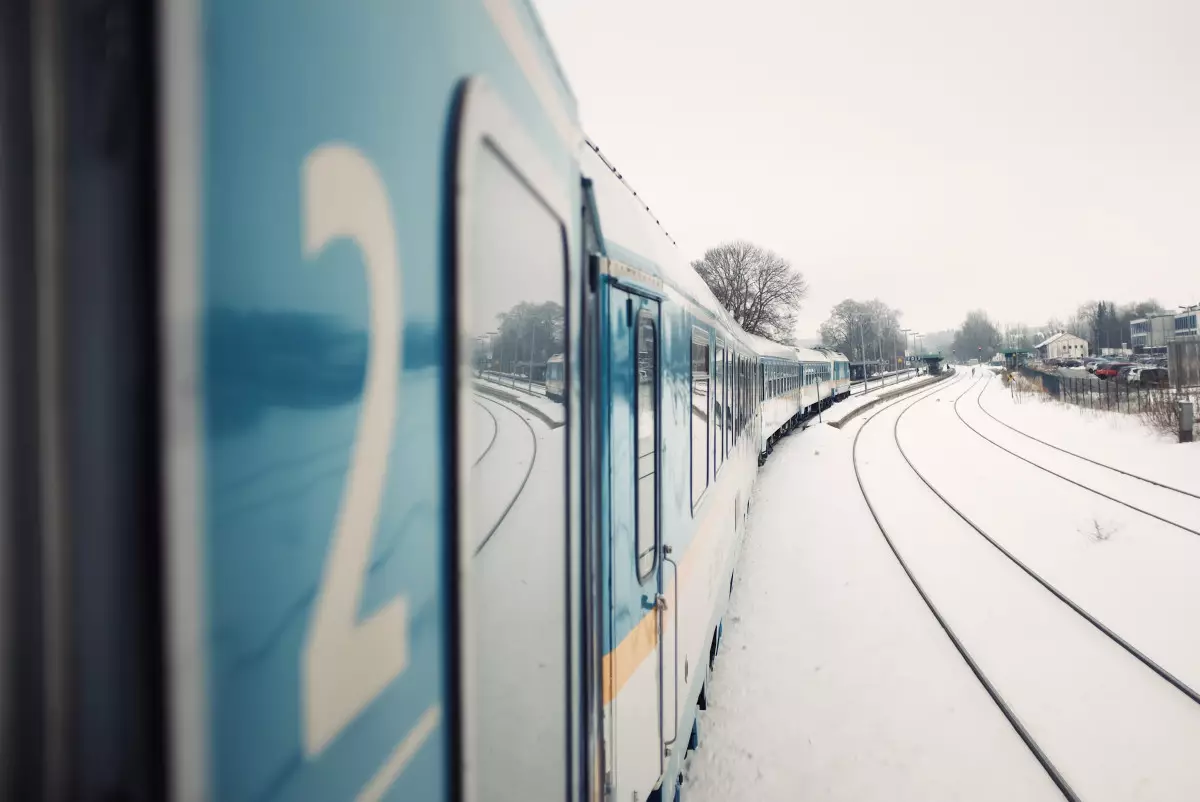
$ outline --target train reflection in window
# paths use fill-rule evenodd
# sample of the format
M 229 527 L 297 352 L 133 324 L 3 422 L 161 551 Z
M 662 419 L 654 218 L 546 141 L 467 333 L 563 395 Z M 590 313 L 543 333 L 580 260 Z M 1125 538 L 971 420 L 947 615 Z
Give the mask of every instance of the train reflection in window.
M 460 411 L 468 418 L 460 423 L 469 472 L 468 507 L 464 512 L 470 583 L 465 636 L 471 663 L 464 667 L 468 689 L 467 735 L 473 742 L 474 784 L 481 802 L 551 798 L 566 788 L 567 710 L 567 586 L 566 429 L 565 312 L 566 252 L 562 224 L 489 146 L 481 144 L 468 185 L 471 195 L 469 263 L 462 281 L 472 364 Z

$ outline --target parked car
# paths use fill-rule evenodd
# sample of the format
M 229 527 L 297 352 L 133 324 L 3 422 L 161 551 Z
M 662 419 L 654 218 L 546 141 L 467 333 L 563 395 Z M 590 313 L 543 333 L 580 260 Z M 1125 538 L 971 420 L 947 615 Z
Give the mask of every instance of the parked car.
M 1131 371 L 1139 370 L 1139 366 L 1131 364 L 1120 367 L 1116 376 L 1115 377 L 1117 381 L 1123 382 L 1127 382 Z
M 1068 359 L 1062 360 L 1060 366 L 1062 367 L 1077 368 L 1083 366 L 1083 362 L 1078 359 L 1070 358 L 1072 359 Z
M 1090 373 L 1094 373 L 1096 369 L 1106 364 L 1107 360 L 1099 358 L 1091 358 L 1086 360 L 1085 361 L 1085 369 Z
M 1129 383 L 1137 383 L 1143 386 L 1152 387 L 1165 387 L 1169 386 L 1169 375 L 1166 368 L 1154 367 L 1143 367 L 1131 373 L 1128 379 Z
M 1099 378 L 1105 379 L 1115 377 L 1120 373 L 1120 369 L 1124 367 L 1132 367 L 1131 363 L 1117 362 L 1107 362 L 1096 367 L 1094 374 Z

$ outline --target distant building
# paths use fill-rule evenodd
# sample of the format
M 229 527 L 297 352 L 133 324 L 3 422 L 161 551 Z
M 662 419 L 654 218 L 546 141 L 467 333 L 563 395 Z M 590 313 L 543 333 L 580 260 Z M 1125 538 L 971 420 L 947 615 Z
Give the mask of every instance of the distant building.
M 1087 341 L 1068 332 L 1060 332 L 1050 336 L 1034 347 L 1042 360 L 1054 358 L 1058 359 L 1089 356 L 1089 347 Z
M 1198 309 L 1192 308 L 1173 315 L 1174 324 L 1173 329 L 1174 338 L 1193 338 L 1198 336 Z
M 1135 353 L 1166 354 L 1167 343 L 1175 336 L 1175 321 L 1177 316 L 1172 313 L 1165 313 L 1134 320 L 1130 324 L 1130 345 Z

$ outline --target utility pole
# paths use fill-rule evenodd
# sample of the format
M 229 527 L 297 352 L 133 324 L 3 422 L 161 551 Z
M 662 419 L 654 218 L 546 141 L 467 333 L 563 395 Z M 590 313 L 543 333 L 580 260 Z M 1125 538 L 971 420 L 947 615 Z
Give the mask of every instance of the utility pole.
M 866 380 L 867 382 L 867 372 L 865 356 L 865 342 L 863 330 L 863 316 L 860 314 L 858 318 L 860 333 L 860 361 L 863 373 L 864 391 L 867 389 Z

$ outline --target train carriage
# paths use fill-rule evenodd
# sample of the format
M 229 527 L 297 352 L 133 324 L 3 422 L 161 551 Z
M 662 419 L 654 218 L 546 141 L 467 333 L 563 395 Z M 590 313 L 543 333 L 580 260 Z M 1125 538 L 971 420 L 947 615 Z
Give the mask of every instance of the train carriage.
M 612 798 L 673 799 L 687 750 L 695 744 L 696 711 L 716 648 L 760 451 L 759 359 L 755 340 L 740 330 L 641 203 L 597 151 L 584 156 L 584 173 L 591 181 L 599 232 L 594 262 L 600 293 L 602 459 L 599 468 L 602 490 L 602 668 L 604 771 Z
M 4 269 L 1 437 L 22 469 L 0 471 L 1 508 L 0 557 L 15 602 L 0 609 L 7 659 L 0 669 L 0 724 L 13 738 L 0 794 L 4 799 L 325 800 L 593 799 L 591 683 L 583 473 L 584 235 L 577 107 L 530 6 L 522 0 L 368 5 L 317 2 L 291 8 L 224 0 L 103 4 L 98 17 L 80 4 L 15 0 L 3 26 L 0 77 L 0 247 Z M 481 381 L 480 354 L 503 353 L 528 380 L 507 388 Z M 536 370 L 561 353 L 563 378 L 555 399 L 537 391 Z
M 10 661 L 0 667 L 0 725 L 30 736 L 15 741 L 3 799 L 117 799 L 216 800 L 669 800 L 677 789 L 717 648 L 758 464 L 775 442 L 820 404 L 850 392 L 844 356 L 793 350 L 740 330 L 626 183 L 580 133 L 576 104 L 530 6 L 523 0 L 395 4 L 382 9 L 310 3 L 280 26 L 278 9 L 228 0 L 188 0 L 134 4 L 136 24 L 106 27 L 124 46 L 95 47 L 92 26 L 47 25 L 35 45 L 20 40 L 30 21 L 3 29 L 0 119 L 0 227 L 4 272 L 1 438 L 13 445 L 0 478 L 0 549 L 15 603 L 0 610 Z M 28 87 L 37 85 L 47 137 L 34 138 Z M 38 203 L 33 187 L 52 188 L 58 203 Z M 117 51 L 101 70 L 89 60 Z M 13 4 L 27 19 L 34 2 Z

